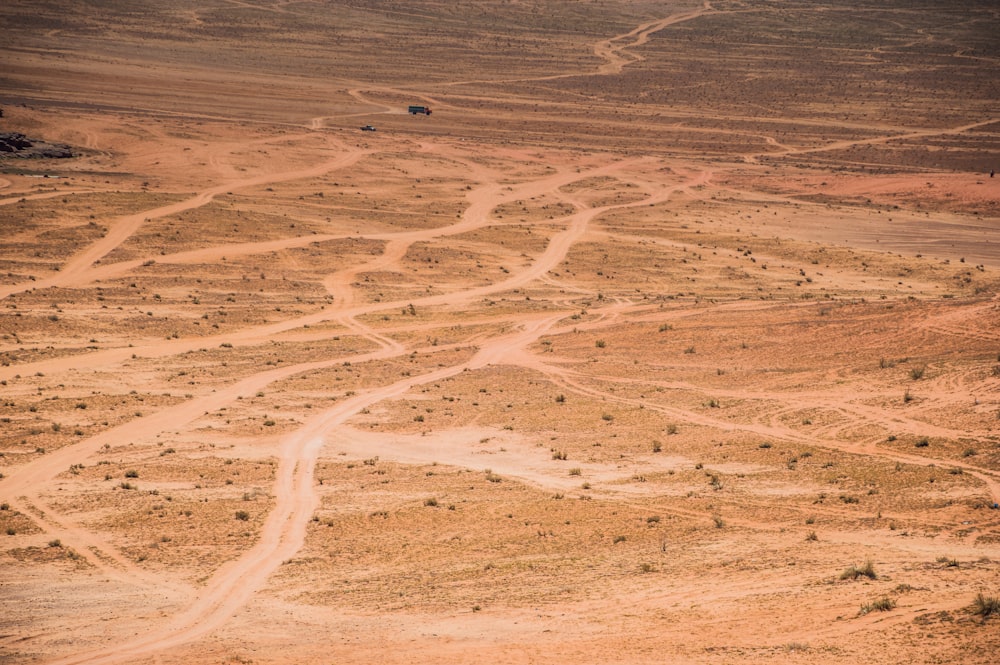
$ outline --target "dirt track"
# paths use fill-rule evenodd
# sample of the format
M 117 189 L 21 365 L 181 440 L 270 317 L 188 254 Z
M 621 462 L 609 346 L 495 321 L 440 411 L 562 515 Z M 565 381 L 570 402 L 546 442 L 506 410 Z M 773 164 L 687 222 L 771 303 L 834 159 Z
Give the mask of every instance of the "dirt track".
M 804 143 L 753 131 L 765 148 L 736 149 L 727 161 L 692 152 L 644 154 L 641 137 L 619 151 L 508 144 L 505 112 L 495 127 L 468 126 L 448 135 L 430 119 L 467 109 L 478 79 L 460 75 L 418 98 L 439 108 L 426 122 L 395 111 L 417 86 L 342 80 L 343 98 L 364 109 L 285 123 L 273 136 L 240 116 L 160 115 L 142 138 L 107 144 L 151 123 L 150 115 L 76 116 L 61 132 L 86 138 L 91 166 L 47 192 L 23 173 L 0 179 L 0 214 L 10 214 L 12 238 L 0 297 L 8 304 L 1 373 L 10 408 L 0 493 L 18 549 L 6 553 L 25 577 L 0 589 L 8 608 L 19 598 L 85 597 L 84 583 L 105 585 L 104 595 L 75 621 L 63 610 L 31 611 L 2 625 L 0 660 L 55 663 L 208 662 L 255 651 L 254 661 L 430 662 L 531 661 L 548 653 L 557 660 L 659 662 L 665 648 L 675 660 L 708 662 L 719 648 L 735 661 L 872 662 L 904 648 L 931 623 L 937 636 L 912 653 L 953 662 L 987 662 L 997 638 L 967 612 L 973 589 L 995 590 L 1000 538 L 1000 481 L 997 247 L 981 242 L 997 218 L 977 211 L 998 201 L 993 181 L 957 184 L 948 173 L 893 173 L 887 189 L 816 175 L 783 160 L 971 136 L 998 122 L 992 117 L 902 132 L 874 120 L 864 136 Z M 652 38 L 673 27 L 729 17 L 738 10 L 707 2 L 590 43 L 598 64 L 584 77 L 609 81 L 653 65 Z M 156 611 L 99 625 L 117 598 L 109 584 L 157 602 Z M 845 565 L 874 557 L 883 574 L 871 590 L 835 578 Z M 507 86 L 564 85 L 582 74 L 569 71 L 501 78 Z M 913 258 L 913 245 L 935 248 L 927 209 L 952 231 L 943 252 Z M 385 614 L 398 623 L 370 652 L 350 642 L 377 627 Z M 60 111 L 14 111 L 14 120 L 58 130 Z M 856 612 L 877 591 L 899 605 L 889 614 Z M 290 622 L 281 637 L 244 633 L 259 612 L 260 625 Z M 343 632 L 335 645 L 308 640 L 312 630 L 336 623 Z M 345 134 L 372 117 L 388 124 L 374 136 Z M 203 526 L 158 526 L 184 511 Z M 773 122 L 824 127 L 822 122 L 789 115 Z M 260 9 L 297 17 L 297 2 Z M 48 212 L 57 200 L 82 212 Z M 520 105 L 523 91 L 493 101 Z M 859 132 L 852 120 L 829 130 Z M 55 259 L 42 251 L 62 237 Z M 152 192 L 178 199 L 153 205 Z M 103 230 L 83 220 L 99 212 Z M 616 110 L 598 121 L 617 127 Z M 391 124 L 420 120 L 419 131 Z

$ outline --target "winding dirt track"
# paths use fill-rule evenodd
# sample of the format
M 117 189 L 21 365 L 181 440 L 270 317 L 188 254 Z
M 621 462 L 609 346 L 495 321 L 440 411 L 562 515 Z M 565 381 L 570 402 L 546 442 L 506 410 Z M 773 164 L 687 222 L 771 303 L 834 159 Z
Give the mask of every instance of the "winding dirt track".
M 414 231 L 362 234 L 365 239 L 385 241 L 384 251 L 369 261 L 329 273 L 323 284 L 335 301 L 321 311 L 232 333 L 99 351 L 69 358 L 25 363 L 0 369 L 0 379 L 33 372 L 58 373 L 107 366 L 133 357 L 169 357 L 222 342 L 251 346 L 318 323 L 337 322 L 378 345 L 377 350 L 257 372 L 236 382 L 38 457 L 0 481 L 17 506 L 39 517 L 48 532 L 76 548 L 94 565 L 109 575 L 154 589 L 163 580 L 135 566 L 98 535 L 73 524 L 45 505 L 42 495 L 60 473 L 98 452 L 105 443 L 148 437 L 181 426 L 282 379 L 343 364 L 400 357 L 415 350 L 358 321 L 359 316 L 413 306 L 462 305 L 546 279 L 579 243 L 596 233 L 593 220 L 611 213 L 665 202 L 680 193 L 711 184 L 714 172 L 702 169 L 680 182 L 654 174 L 657 165 L 644 158 L 614 161 L 589 169 L 561 167 L 554 174 L 513 185 L 502 184 L 496 174 L 465 160 L 482 185 L 469 192 L 462 219 L 448 226 Z M 942 465 L 942 460 L 887 450 L 871 440 L 848 444 L 838 439 L 839 428 L 807 435 L 774 421 L 737 424 L 688 409 L 666 407 L 647 400 L 622 397 L 595 385 L 594 378 L 625 385 L 629 381 L 612 377 L 583 377 L 527 349 L 544 335 L 570 331 L 560 324 L 570 310 L 516 319 L 517 331 L 484 339 L 471 359 L 366 390 L 311 418 L 279 443 L 279 464 L 273 490 L 275 503 L 254 546 L 219 569 L 202 588 L 172 587 L 192 597 L 184 610 L 156 624 L 130 642 L 52 661 L 58 665 L 119 663 L 152 656 L 208 635 L 223 626 L 261 590 L 278 567 L 302 549 L 308 524 L 319 503 L 313 473 L 327 437 L 367 407 L 407 394 L 413 388 L 491 365 L 514 365 L 535 371 L 570 393 L 659 411 L 683 423 L 749 432 L 792 443 L 810 444 L 852 454 L 922 466 Z M 526 265 L 494 283 L 436 295 L 357 305 L 353 284 L 358 274 L 397 267 L 412 245 L 501 224 L 493 214 L 499 205 L 546 195 L 573 206 L 575 212 L 549 221 L 560 228 Z M 53 286 L 75 288 L 130 273 L 145 260 L 96 265 L 147 221 L 202 206 L 225 192 L 272 183 L 307 179 L 351 166 L 374 151 L 331 142 L 329 149 L 338 155 L 317 165 L 227 181 L 207 188 L 180 202 L 116 219 L 105 236 L 68 260 L 56 276 L 0 288 L 0 297 Z M 606 61 L 597 72 L 611 76 L 639 58 L 626 50 L 644 44 L 654 32 L 714 11 L 707 1 L 703 8 L 645 24 L 594 46 L 594 53 Z M 839 410 L 849 417 L 876 423 L 891 418 L 893 426 L 904 431 L 956 438 L 964 432 L 903 418 L 828 393 L 797 393 L 805 405 Z M 203 263 L 227 256 L 260 254 L 348 236 L 310 235 L 270 241 L 208 247 L 154 258 L 162 264 Z M 644 196 L 629 203 L 592 206 L 563 190 L 566 186 L 592 178 L 611 175 L 638 188 Z M 562 471 L 532 462 L 526 457 L 496 467 L 504 473 L 547 488 L 566 489 L 572 485 Z M 622 301 L 592 308 L 601 318 L 572 328 L 595 330 L 648 313 L 650 306 Z M 996 331 L 963 329 L 969 310 L 925 322 L 927 330 L 998 340 Z M 995 501 L 1000 501 L 1000 481 L 997 473 L 967 462 L 949 462 L 945 465 L 965 470 L 983 483 Z M 904 135 L 840 143 L 808 149 L 787 150 L 786 154 L 835 149 L 897 138 L 928 137 L 936 133 L 914 132 Z M 433 460 L 464 467 L 470 460 L 461 449 L 435 448 Z M 748 391 L 730 395 L 718 390 L 719 396 L 784 401 L 786 394 Z M 430 145 L 425 148 L 461 163 L 464 155 L 453 145 Z M 744 588 L 729 588 L 727 595 L 761 593 L 767 585 L 751 582 Z M 737 303 L 717 307 L 766 309 L 773 305 Z M 623 501 L 630 501 L 629 489 L 605 490 Z M 678 381 L 664 387 L 682 390 L 698 389 Z M 991 120 L 950 130 L 958 133 L 988 124 Z M 594 464 L 592 471 L 613 477 L 616 472 Z M 396 328 L 394 333 L 420 330 L 415 325 Z M 315 118 L 309 128 L 322 130 L 322 118 Z M 349 94 L 364 101 L 360 87 Z M 65 193 L 31 195 L 39 199 Z M 0 206 L 20 198 L 0 199 Z M 677 514 L 697 516 L 678 508 Z M 391 455 L 391 446 L 379 451 Z

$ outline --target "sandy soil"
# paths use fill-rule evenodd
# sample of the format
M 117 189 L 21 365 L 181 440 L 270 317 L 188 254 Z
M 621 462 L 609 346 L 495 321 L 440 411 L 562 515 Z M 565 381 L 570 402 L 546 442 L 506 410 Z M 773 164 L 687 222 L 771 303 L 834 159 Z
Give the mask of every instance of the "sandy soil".
M 0 663 L 757 663 L 996 662 L 999 620 L 975 602 L 1000 598 L 1000 184 L 996 9 L 983 1 L 913 9 L 910 3 L 780 5 L 762 2 L 317 3 L 311 2 L 175 2 L 138 12 L 127 3 L 4 3 L 0 130 L 75 146 L 73 159 L 0 159 Z M 431 105 L 430 116 L 407 114 L 409 103 Z

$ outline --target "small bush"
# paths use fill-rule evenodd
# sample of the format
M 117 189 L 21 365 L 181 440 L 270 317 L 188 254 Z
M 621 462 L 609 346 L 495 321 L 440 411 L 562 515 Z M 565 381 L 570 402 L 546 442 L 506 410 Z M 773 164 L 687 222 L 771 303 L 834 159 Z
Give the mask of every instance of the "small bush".
M 717 516 L 713 516 L 713 521 L 716 528 L 722 528 L 726 525 L 724 521 L 721 517 L 716 515 Z
M 138 478 L 139 476 L 138 471 L 136 470 L 129 470 L 124 473 L 126 478 Z
M 871 560 L 867 560 L 864 565 L 860 567 L 853 565 L 844 570 L 840 576 L 840 580 L 852 580 L 863 577 L 874 580 L 878 577 Z
M 251 518 L 248 512 L 243 510 L 235 511 L 235 519 L 242 521 L 247 521 Z
M 929 437 L 923 437 L 915 443 L 915 447 L 920 448 L 929 447 Z
M 884 596 L 872 602 L 862 605 L 859 612 L 859 617 L 874 611 L 888 611 L 893 609 L 896 605 L 895 600 L 886 596 Z
M 565 395 L 564 394 L 560 394 L 555 397 L 556 404 L 557 403 L 565 403 L 566 399 Z
M 58 548 L 62 546 L 61 541 L 58 539 L 54 539 L 48 542 L 48 546 L 51 548 Z
M 626 541 L 626 536 L 622 535 L 619 535 L 614 537 L 613 542 L 615 544 Z
M 980 591 L 973 601 L 971 608 L 974 614 L 978 615 L 984 618 L 984 619 L 992 615 L 1000 615 L 1000 597 L 992 596 L 986 596 Z
M 922 366 L 920 367 L 916 367 L 911 369 L 909 373 L 911 379 L 915 380 L 919 380 L 923 378 L 926 370 L 926 366 Z
M 577 467 L 576 467 L 569 469 L 569 475 L 572 476 L 580 476 L 582 473 L 581 469 Z
M 811 541 L 813 542 L 818 541 L 818 537 L 815 531 L 811 531 L 806 537 L 806 541 Z
M 606 346 L 606 341 L 602 339 L 600 339 L 595 341 L 595 347 L 598 348 L 605 348 Z
M 439 504 L 436 498 L 432 497 L 424 500 L 424 506 L 431 507 L 437 507 Z

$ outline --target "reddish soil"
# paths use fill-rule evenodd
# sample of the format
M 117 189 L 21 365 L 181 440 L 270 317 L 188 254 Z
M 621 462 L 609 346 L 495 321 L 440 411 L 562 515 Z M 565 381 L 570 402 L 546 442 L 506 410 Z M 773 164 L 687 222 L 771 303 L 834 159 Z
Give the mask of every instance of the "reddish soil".
M 1000 242 L 1000 130 L 995 8 L 987 2 L 776 5 L 764 2 L 557 2 L 455 3 L 175 2 L 138 11 L 128 3 L 14 3 L 1 6 L 0 129 L 74 147 L 72 159 L 0 158 L 0 659 L 1 663 L 716 663 L 994 663 L 1000 643 Z M 408 104 L 430 105 L 430 116 L 407 114 Z

